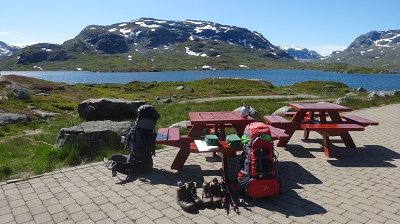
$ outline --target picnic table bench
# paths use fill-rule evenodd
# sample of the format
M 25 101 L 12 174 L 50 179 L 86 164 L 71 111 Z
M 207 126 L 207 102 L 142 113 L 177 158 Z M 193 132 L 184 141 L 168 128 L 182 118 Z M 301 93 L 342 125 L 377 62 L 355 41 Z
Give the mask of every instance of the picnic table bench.
M 308 104 L 310 103 L 300 104 L 294 103 L 289 105 L 297 110 L 297 112 L 283 112 L 282 116 L 292 116 L 291 121 L 279 115 L 265 115 L 264 118 L 267 122 L 269 124 L 277 128 L 284 129 L 286 134 L 289 135 L 289 139 L 283 139 L 278 141 L 277 146 L 286 146 L 291 137 L 296 130 L 304 130 L 303 139 L 308 139 L 310 131 L 314 131 L 320 134 L 323 139 L 323 147 L 326 156 L 331 157 L 329 136 L 340 136 L 346 147 L 352 148 L 356 147 L 349 133 L 351 131 L 364 131 L 365 127 L 371 125 L 378 125 L 378 122 L 354 115 L 340 115 L 339 112 L 344 111 L 344 112 L 351 111 L 350 108 L 335 104 L 328 103 L 320 104 Z

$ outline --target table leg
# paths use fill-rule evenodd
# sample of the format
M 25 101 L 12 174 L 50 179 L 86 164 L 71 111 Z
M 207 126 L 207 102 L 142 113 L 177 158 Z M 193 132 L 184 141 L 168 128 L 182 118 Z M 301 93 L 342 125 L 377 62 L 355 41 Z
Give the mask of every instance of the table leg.
M 228 183 L 229 175 L 228 163 L 228 159 L 224 156 L 222 158 L 222 179 L 226 182 L 224 183 Z
M 356 148 L 356 146 L 352 138 L 349 133 L 350 132 L 342 132 L 340 136 L 344 143 L 346 147 L 351 148 Z
M 303 135 L 303 139 L 307 140 L 309 137 L 309 131 L 304 131 Z
M 331 157 L 330 143 L 329 136 L 327 135 L 323 135 L 323 142 L 324 152 L 327 157 Z
M 178 169 L 182 168 L 186 161 L 190 153 L 190 148 L 183 147 L 182 149 L 181 147 L 173 162 L 171 166 L 171 169 Z
M 289 135 L 289 138 L 286 140 L 278 140 L 277 144 L 275 144 L 279 147 L 285 147 L 289 141 L 295 131 L 295 129 L 287 129 L 283 132 L 288 135 Z

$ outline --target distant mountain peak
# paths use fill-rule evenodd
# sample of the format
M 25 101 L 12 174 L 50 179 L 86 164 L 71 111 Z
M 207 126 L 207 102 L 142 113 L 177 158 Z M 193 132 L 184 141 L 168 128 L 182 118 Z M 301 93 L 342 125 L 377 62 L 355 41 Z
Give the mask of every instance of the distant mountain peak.
M 0 59 L 3 58 L 10 56 L 14 53 L 21 49 L 21 47 L 15 46 L 5 43 L 1 41 L 0 42 Z
M 400 29 L 395 30 L 373 31 L 361 35 L 354 40 L 344 51 L 334 52 L 323 60 L 328 63 L 335 63 L 339 62 L 344 63 L 348 63 L 356 66 L 374 68 L 399 69 L 400 42 Z
M 286 45 L 284 46 L 278 46 L 281 50 L 285 51 L 291 56 L 297 60 L 304 61 L 304 60 L 308 60 L 317 59 L 322 57 L 320 54 L 315 51 L 311 51 L 306 48 L 304 48 L 294 45 Z

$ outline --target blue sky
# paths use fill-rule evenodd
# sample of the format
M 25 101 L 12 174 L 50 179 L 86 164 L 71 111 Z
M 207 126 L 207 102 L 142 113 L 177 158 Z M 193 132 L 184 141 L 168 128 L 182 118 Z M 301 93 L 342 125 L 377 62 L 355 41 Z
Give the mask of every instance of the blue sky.
M 1 0 L 0 5 L 0 41 L 14 45 L 23 45 L 40 42 L 60 44 L 77 36 L 82 29 L 89 25 L 110 25 L 116 23 L 127 22 L 143 17 L 149 17 L 162 20 L 183 20 L 187 19 L 209 21 L 227 25 L 242 27 L 259 32 L 275 46 L 284 45 L 294 45 L 316 51 L 325 56 L 336 50 L 343 50 L 359 36 L 373 30 L 380 31 L 394 29 L 400 29 L 400 0 L 394 0 L 273 0 L 200 0 L 196 1 L 188 0 L 106 0 L 27 0 L 9 1 Z

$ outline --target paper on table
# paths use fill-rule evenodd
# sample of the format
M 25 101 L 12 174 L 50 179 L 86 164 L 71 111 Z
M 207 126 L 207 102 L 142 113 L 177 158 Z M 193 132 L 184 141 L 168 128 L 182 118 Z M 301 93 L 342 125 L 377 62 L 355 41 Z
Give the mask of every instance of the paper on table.
M 218 146 L 209 146 L 204 142 L 206 141 L 198 140 L 194 140 L 195 143 L 197 147 L 199 152 L 210 151 L 217 149 L 218 149 Z

